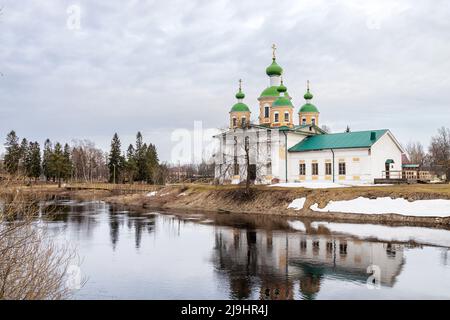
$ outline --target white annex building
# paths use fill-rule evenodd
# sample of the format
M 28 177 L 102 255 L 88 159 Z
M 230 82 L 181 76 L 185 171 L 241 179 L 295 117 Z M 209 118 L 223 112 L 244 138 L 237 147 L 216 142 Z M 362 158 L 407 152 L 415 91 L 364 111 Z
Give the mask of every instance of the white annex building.
M 378 178 L 389 178 L 393 172 L 401 172 L 403 148 L 388 129 L 338 133 L 327 133 L 319 127 L 320 113 L 317 107 L 311 103 L 313 96 L 308 85 L 304 95 L 305 103 L 297 110 L 298 118 L 294 116 L 294 107 L 282 79 L 283 70 L 276 62 L 274 46 L 274 51 L 271 65 L 265 70 L 269 78 L 269 86 L 263 90 L 258 100 L 259 104 L 258 124 L 251 122 L 251 110 L 243 101 L 245 97 L 240 84 L 238 93 L 236 94 L 237 102 L 230 110 L 229 129 L 215 136 L 219 141 L 219 147 L 215 157 L 215 178 L 221 183 L 239 183 L 247 179 L 247 167 L 252 181 L 256 183 L 299 182 L 308 181 L 346 183 L 350 184 L 371 183 Z

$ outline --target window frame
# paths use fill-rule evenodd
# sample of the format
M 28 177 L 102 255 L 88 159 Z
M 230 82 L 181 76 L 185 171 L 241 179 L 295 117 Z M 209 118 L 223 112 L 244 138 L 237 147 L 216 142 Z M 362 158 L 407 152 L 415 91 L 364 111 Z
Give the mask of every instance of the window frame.
M 280 122 L 279 119 L 279 112 L 277 111 L 278 112 L 274 112 L 274 123 L 279 123 Z
M 344 176 L 346 175 L 346 162 L 339 162 L 338 169 L 339 175 Z
M 315 163 L 311 163 L 312 176 L 318 176 L 319 174 L 319 167 L 317 162 L 313 162 Z
M 332 175 L 332 163 L 330 162 L 326 162 L 325 165 L 325 175 Z
M 301 176 L 305 176 L 306 174 L 306 163 L 299 163 L 299 175 Z

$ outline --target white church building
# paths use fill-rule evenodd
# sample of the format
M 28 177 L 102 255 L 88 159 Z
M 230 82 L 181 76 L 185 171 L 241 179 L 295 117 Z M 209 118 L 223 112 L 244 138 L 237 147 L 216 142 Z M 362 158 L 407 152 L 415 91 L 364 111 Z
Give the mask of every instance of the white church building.
M 237 103 L 233 105 L 230 111 L 229 128 L 214 137 L 219 140 L 218 149 L 215 155 L 215 178 L 221 183 L 239 183 L 247 180 L 247 168 L 253 183 L 266 184 L 282 182 L 332 182 L 346 184 L 374 183 L 374 179 L 388 178 L 402 170 L 402 155 L 404 151 L 392 133 L 388 129 L 353 132 L 327 133 L 319 127 L 319 109 L 311 103 L 313 96 L 308 85 L 304 95 L 305 103 L 298 109 L 298 119 L 294 119 L 294 107 L 282 79 L 283 69 L 277 64 L 275 56 L 275 47 L 273 47 L 272 63 L 266 70 L 270 82 L 268 87 L 264 89 L 258 99 L 259 105 L 258 124 L 252 122 L 250 109 L 243 101 L 245 97 L 239 82 L 239 90 L 236 95 Z

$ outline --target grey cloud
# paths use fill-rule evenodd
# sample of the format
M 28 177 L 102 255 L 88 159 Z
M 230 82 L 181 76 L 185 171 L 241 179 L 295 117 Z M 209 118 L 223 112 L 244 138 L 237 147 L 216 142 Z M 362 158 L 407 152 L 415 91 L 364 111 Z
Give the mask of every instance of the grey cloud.
M 75 138 L 90 138 L 107 150 L 112 134 L 117 131 L 126 144 L 132 142 L 136 130 L 142 130 L 159 147 L 162 159 L 170 157 L 170 131 L 181 126 L 192 130 L 194 120 L 203 120 L 205 127 L 223 127 L 227 122 L 229 108 L 233 104 L 238 78 L 243 78 L 246 101 L 256 114 L 258 95 L 269 83 L 264 71 L 270 62 L 272 42 L 278 45 L 278 61 L 285 71 L 285 80 L 296 107 L 302 104 L 306 79 L 311 80 L 315 103 L 321 111 L 321 122 L 336 131 L 343 130 L 347 124 L 353 129 L 390 128 L 400 141 L 419 140 L 426 144 L 438 126 L 450 125 L 449 101 L 450 41 L 449 5 L 445 0 L 430 3 L 411 1 L 283 1 L 276 4 L 272 1 L 78 1 L 82 11 L 81 30 L 74 32 L 66 28 L 67 8 L 73 1 L 31 1 L 25 6 L 15 1 L 6 1 L 0 21 L 0 69 L 4 75 L 0 80 L 0 138 L 13 128 L 22 136 L 41 141 L 48 137 L 54 140 L 69 141 Z

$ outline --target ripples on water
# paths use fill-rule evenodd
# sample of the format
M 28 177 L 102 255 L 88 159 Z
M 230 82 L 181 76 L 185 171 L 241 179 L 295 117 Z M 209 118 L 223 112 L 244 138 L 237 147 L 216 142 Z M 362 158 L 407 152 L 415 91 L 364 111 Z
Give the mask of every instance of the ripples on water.
M 49 228 L 57 241 L 65 241 L 76 247 L 82 259 L 81 270 L 88 282 L 74 297 L 83 299 L 329 299 L 450 298 L 450 231 L 439 229 L 306 221 L 270 216 L 257 216 L 226 214 L 173 214 L 129 211 L 100 202 L 59 201 L 42 205 L 42 212 L 52 211 Z M 380 267 L 379 289 L 367 285 L 369 266 Z

